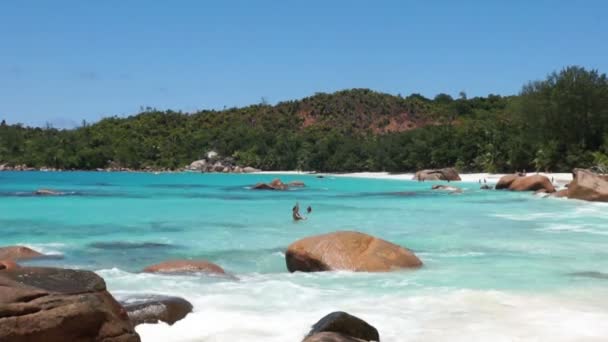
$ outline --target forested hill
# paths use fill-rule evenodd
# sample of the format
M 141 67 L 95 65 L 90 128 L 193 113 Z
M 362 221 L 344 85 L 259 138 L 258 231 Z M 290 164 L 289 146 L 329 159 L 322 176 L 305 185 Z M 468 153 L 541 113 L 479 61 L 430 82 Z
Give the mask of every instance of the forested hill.
M 132 168 L 178 169 L 201 157 L 207 150 L 214 150 L 225 156 L 232 156 L 241 164 L 271 170 L 366 171 L 388 171 L 399 172 L 431 167 L 455 166 L 464 171 L 511 171 L 515 169 L 569 171 L 573 166 L 582 167 L 608 164 L 608 83 L 604 74 L 578 67 L 568 67 L 560 72 L 549 75 L 546 80 L 526 84 L 519 95 L 508 97 L 494 96 L 467 98 L 464 93 L 455 99 L 445 93 L 429 99 L 419 95 L 397 96 L 361 89 L 344 90 L 331 94 L 320 93 L 300 100 L 283 102 L 272 106 L 264 103 L 219 111 L 205 111 L 189 114 L 149 109 L 139 114 L 125 118 L 109 118 L 71 130 L 59 130 L 51 128 L 31 128 L 1 123 L 0 128 L 0 164 L 54 167 L 64 169 L 93 169 L 116 165 Z

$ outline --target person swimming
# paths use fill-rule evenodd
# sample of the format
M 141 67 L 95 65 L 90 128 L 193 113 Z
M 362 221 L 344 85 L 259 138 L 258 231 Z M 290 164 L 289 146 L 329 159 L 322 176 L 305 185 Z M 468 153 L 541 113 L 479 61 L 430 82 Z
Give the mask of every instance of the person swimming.
M 309 215 L 312 211 L 312 207 L 309 205 L 307 208 L 307 212 Z
M 307 219 L 305 217 L 301 216 L 301 214 L 299 212 L 299 204 L 297 201 L 296 204 L 292 209 L 292 216 L 295 222 L 296 221 Z

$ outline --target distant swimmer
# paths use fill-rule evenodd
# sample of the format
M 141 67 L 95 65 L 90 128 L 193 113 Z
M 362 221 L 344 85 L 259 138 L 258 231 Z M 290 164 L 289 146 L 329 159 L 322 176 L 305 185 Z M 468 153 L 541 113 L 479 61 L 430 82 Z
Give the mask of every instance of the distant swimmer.
M 312 207 L 309 205 L 307 208 L 307 212 L 309 215 L 312 211 Z
M 307 219 L 305 217 L 301 216 L 300 212 L 299 214 L 299 203 L 295 203 L 297 204 L 292 208 L 292 216 L 295 222 L 296 221 Z
M 485 177 L 484 180 L 484 184 L 487 184 L 487 181 Z

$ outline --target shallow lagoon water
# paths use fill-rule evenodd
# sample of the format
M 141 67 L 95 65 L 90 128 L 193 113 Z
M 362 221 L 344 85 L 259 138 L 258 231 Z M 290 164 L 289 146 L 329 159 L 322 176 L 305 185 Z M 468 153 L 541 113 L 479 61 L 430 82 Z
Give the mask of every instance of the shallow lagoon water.
M 299 341 L 313 323 L 330 311 L 343 310 L 359 316 L 378 328 L 383 341 L 605 341 L 608 337 L 608 279 L 608 205 L 538 197 L 531 194 L 480 190 L 477 183 L 459 183 L 465 193 L 457 195 L 431 191 L 429 182 L 284 175 L 283 181 L 302 180 L 308 187 L 282 192 L 252 191 L 249 186 L 261 181 L 271 181 L 274 175 L 101 173 L 93 172 L 5 172 L 0 174 L 0 245 L 22 244 L 62 257 L 36 261 L 31 264 L 92 269 L 104 277 L 111 292 L 119 298 L 140 292 L 183 296 L 194 304 L 194 313 L 173 325 L 140 325 L 137 329 L 145 341 Z M 303 237 L 337 230 L 359 230 L 411 248 L 426 264 L 421 270 L 376 274 L 343 272 L 307 274 L 286 272 L 284 250 L 292 242 Z M 137 273 L 145 266 L 171 258 L 205 258 L 222 266 L 240 280 L 200 276 L 164 276 Z M 295 202 L 314 208 L 307 221 L 292 222 L 291 209 Z M 62 196 L 30 196 L 38 187 L 64 191 Z

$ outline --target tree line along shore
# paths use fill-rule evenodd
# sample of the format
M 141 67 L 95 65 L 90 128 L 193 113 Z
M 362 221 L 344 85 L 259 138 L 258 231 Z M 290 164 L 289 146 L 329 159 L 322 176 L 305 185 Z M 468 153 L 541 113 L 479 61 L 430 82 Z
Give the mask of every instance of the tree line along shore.
M 385 94 L 366 89 L 342 90 L 331 94 L 319 93 L 306 98 L 269 105 L 265 102 L 245 107 L 187 113 L 147 109 L 136 115 L 122 118 L 109 117 L 92 124 L 84 122 L 80 127 L 65 130 L 49 127 L 25 127 L 19 124 L 0 123 L 0 163 L 5 169 L 94 170 L 140 170 L 161 171 L 178 170 L 201 158 L 203 153 L 212 150 L 233 160 L 235 165 L 265 170 L 313 170 L 323 172 L 383 171 L 390 172 L 406 172 L 452 165 L 462 172 L 512 172 L 516 170 L 570 172 L 574 167 L 606 169 L 608 164 L 608 81 L 605 74 L 576 66 L 571 66 L 548 75 L 546 79 L 525 84 L 518 95 L 508 96 L 492 95 L 468 98 L 463 91 L 456 99 L 447 94 L 440 94 L 431 99 L 418 94 L 406 96 Z

